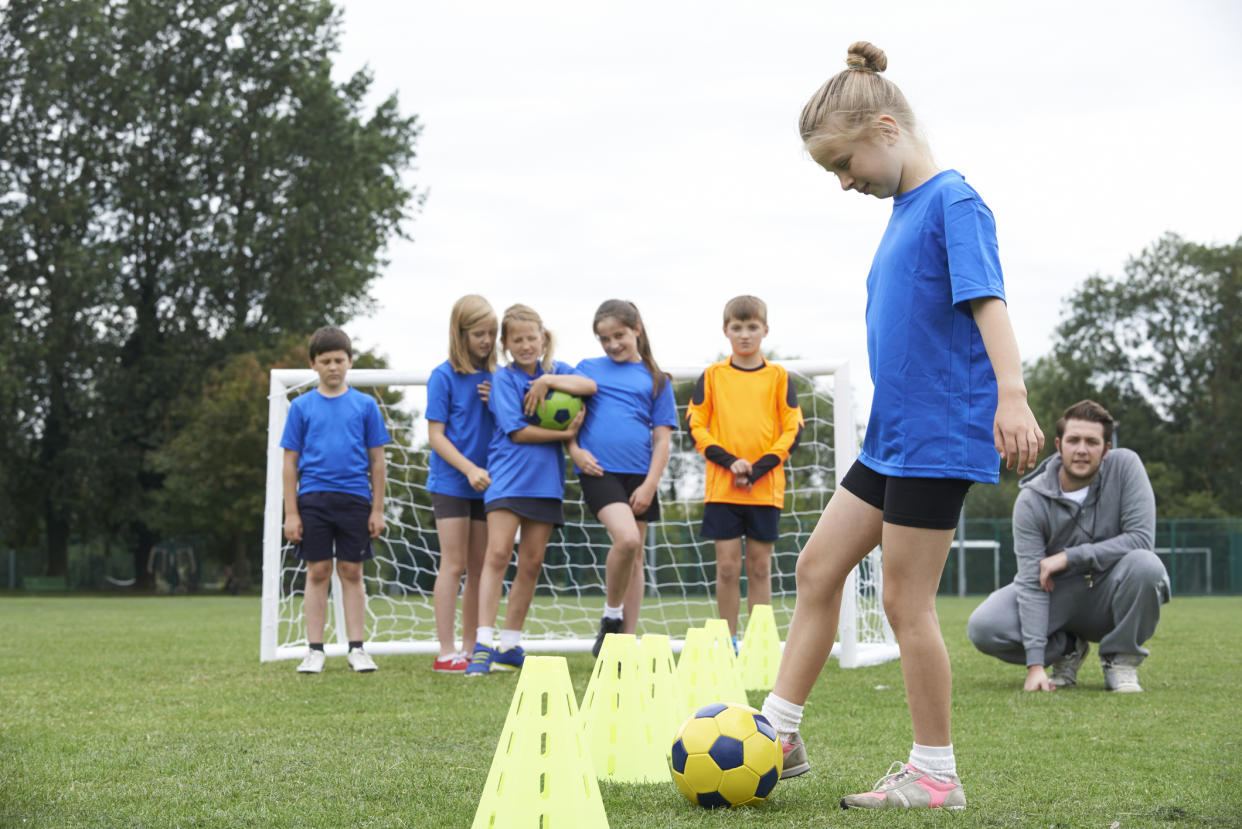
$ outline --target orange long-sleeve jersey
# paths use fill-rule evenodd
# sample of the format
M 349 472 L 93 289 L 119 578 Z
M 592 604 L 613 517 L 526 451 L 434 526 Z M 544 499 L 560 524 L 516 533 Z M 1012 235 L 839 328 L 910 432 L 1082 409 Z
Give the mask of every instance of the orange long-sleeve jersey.
M 707 458 L 705 501 L 782 507 L 785 488 L 784 462 L 797 445 L 804 423 L 793 382 L 784 367 L 768 362 L 756 369 L 740 369 L 727 359 L 710 365 L 698 379 L 687 412 L 688 424 L 698 450 Z M 739 457 L 752 464 L 751 489 L 735 486 L 730 466 Z

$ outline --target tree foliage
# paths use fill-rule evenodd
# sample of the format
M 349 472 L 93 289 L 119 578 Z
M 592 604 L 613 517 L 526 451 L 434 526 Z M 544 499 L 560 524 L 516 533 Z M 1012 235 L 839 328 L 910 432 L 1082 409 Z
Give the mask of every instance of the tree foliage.
M 1052 352 L 1025 367 L 1030 404 L 1047 435 L 1050 453 L 1056 420 L 1067 406 L 1088 396 L 1107 407 L 1119 423 L 1115 443 L 1134 449 L 1143 457 L 1156 492 L 1161 517 L 1213 517 L 1242 514 L 1242 477 L 1231 461 L 1242 456 L 1242 432 L 1237 413 L 1242 410 L 1242 241 L 1216 246 L 1195 244 L 1169 233 L 1127 263 L 1122 277 L 1091 276 L 1066 299 Z M 1003 474 L 1000 493 L 972 493 L 967 512 L 973 516 L 1006 517 L 1017 490 L 1015 476 Z
M 180 0 L 10 0 L 0 14 L 0 143 L 5 148 L 0 173 L 0 363 L 22 394 L 0 397 L 0 426 L 13 462 L 1 479 L 6 501 L 23 506 L 18 520 L 0 528 L 15 541 L 47 534 L 50 573 L 63 573 L 69 532 L 123 534 L 142 560 L 156 532 L 147 520 L 165 473 L 149 459 L 181 430 L 176 399 L 197 394 L 207 372 L 237 355 L 330 322 L 338 325 L 369 306 L 368 289 L 383 263 L 383 248 L 422 199 L 401 177 L 413 160 L 418 121 L 401 115 L 394 96 L 365 112 L 372 76 L 362 70 L 338 85 L 330 77 L 341 17 L 326 0 Z

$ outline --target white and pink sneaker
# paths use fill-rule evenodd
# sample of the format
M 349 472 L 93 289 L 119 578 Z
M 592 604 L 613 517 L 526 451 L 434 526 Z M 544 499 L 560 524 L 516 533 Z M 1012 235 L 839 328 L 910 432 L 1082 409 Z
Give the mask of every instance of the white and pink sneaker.
M 891 808 L 943 808 L 953 810 L 966 808 L 966 801 L 960 780 L 943 783 L 934 780 L 909 764 L 894 762 L 888 773 L 876 783 L 873 791 L 847 796 L 841 800 L 842 808 L 880 809 Z

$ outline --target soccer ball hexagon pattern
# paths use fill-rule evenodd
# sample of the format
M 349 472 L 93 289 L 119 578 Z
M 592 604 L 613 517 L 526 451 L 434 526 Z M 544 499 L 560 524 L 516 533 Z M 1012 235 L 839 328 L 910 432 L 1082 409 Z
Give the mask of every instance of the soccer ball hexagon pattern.
M 740 806 L 761 803 L 771 792 L 778 780 L 782 768 L 783 754 L 775 729 L 761 713 L 751 707 L 733 703 L 715 703 L 701 708 L 681 726 L 672 745 L 670 764 L 674 781 L 684 796 L 693 803 L 707 808 Z
M 582 402 L 581 398 L 559 390 L 551 390 L 546 396 L 544 401 L 535 413 L 527 417 L 528 423 L 546 428 L 560 431 L 565 429 L 582 408 Z

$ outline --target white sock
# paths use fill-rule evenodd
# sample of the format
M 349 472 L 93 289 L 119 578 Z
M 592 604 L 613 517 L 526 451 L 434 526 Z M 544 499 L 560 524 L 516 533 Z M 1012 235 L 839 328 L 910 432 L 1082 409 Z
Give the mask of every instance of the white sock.
M 502 629 L 500 633 L 499 645 L 499 649 L 503 651 L 511 649 L 520 645 L 522 634 L 522 630 L 514 630 Z
M 494 633 L 494 629 L 490 626 L 479 626 L 477 629 L 476 642 L 489 648 L 493 647 Z
M 769 693 L 765 699 L 762 708 L 762 713 L 779 733 L 792 733 L 798 730 L 802 718 L 804 706 L 792 703 L 778 696 L 774 693 Z
M 603 610 L 603 618 L 619 620 L 623 619 L 623 606 L 612 607 L 605 602 Z
M 955 759 L 952 745 L 937 747 L 925 746 L 914 743 L 909 758 L 909 764 L 926 774 L 934 780 L 942 783 L 957 782 Z

